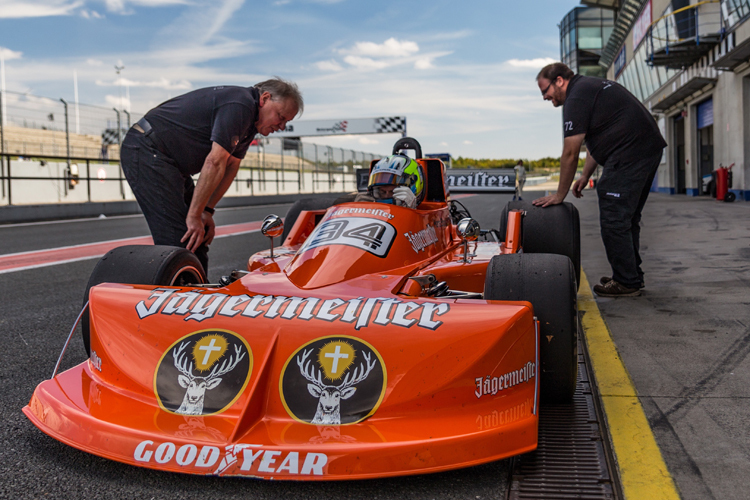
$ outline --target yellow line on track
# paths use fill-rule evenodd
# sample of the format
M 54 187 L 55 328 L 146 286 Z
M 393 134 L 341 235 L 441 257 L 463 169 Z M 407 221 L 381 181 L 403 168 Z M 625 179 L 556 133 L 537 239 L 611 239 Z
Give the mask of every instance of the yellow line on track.
M 585 273 L 581 270 L 581 284 L 578 297 L 578 309 L 585 312 L 582 319 L 583 331 L 600 397 L 625 499 L 630 500 L 679 500 L 680 496 L 673 479 L 667 468 L 646 417 L 631 378 L 623 363 L 590 289 Z

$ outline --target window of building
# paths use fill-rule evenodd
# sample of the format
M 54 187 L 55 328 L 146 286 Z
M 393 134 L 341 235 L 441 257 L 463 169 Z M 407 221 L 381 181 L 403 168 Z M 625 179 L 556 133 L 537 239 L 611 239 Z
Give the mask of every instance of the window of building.
M 580 27 L 578 31 L 578 49 L 602 49 L 602 31 L 601 27 Z

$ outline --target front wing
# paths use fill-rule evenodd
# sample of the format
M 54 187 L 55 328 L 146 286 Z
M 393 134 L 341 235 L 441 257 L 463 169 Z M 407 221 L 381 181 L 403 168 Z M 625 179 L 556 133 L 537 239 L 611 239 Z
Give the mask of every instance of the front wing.
M 141 287 L 118 286 L 93 288 L 91 296 L 91 359 L 39 385 L 23 412 L 41 431 L 73 447 L 120 462 L 174 472 L 284 479 L 352 479 L 425 473 L 470 466 L 535 450 L 538 422 L 538 329 L 529 303 L 489 303 L 479 300 L 409 300 L 397 298 L 277 297 L 263 295 L 207 298 L 209 291 L 181 292 L 177 289 L 146 290 Z

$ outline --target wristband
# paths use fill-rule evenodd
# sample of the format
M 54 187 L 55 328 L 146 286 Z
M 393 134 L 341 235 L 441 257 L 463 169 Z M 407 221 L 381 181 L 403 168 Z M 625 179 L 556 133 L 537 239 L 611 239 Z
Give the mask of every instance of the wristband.
M 207 206 L 204 208 L 204 212 L 206 212 L 212 215 L 215 213 L 215 209 Z

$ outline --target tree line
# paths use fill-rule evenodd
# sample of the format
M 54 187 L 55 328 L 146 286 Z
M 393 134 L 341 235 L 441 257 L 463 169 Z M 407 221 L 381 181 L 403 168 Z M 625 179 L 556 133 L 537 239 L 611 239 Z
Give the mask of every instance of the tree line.
M 519 160 L 522 160 L 526 171 L 542 174 L 558 173 L 560 168 L 560 158 L 547 157 L 536 160 L 520 159 L 480 159 L 466 158 L 460 156 L 452 160 L 452 168 L 478 168 L 482 169 L 511 168 L 515 167 Z M 579 158 L 578 166 L 579 170 L 583 168 L 584 160 Z

